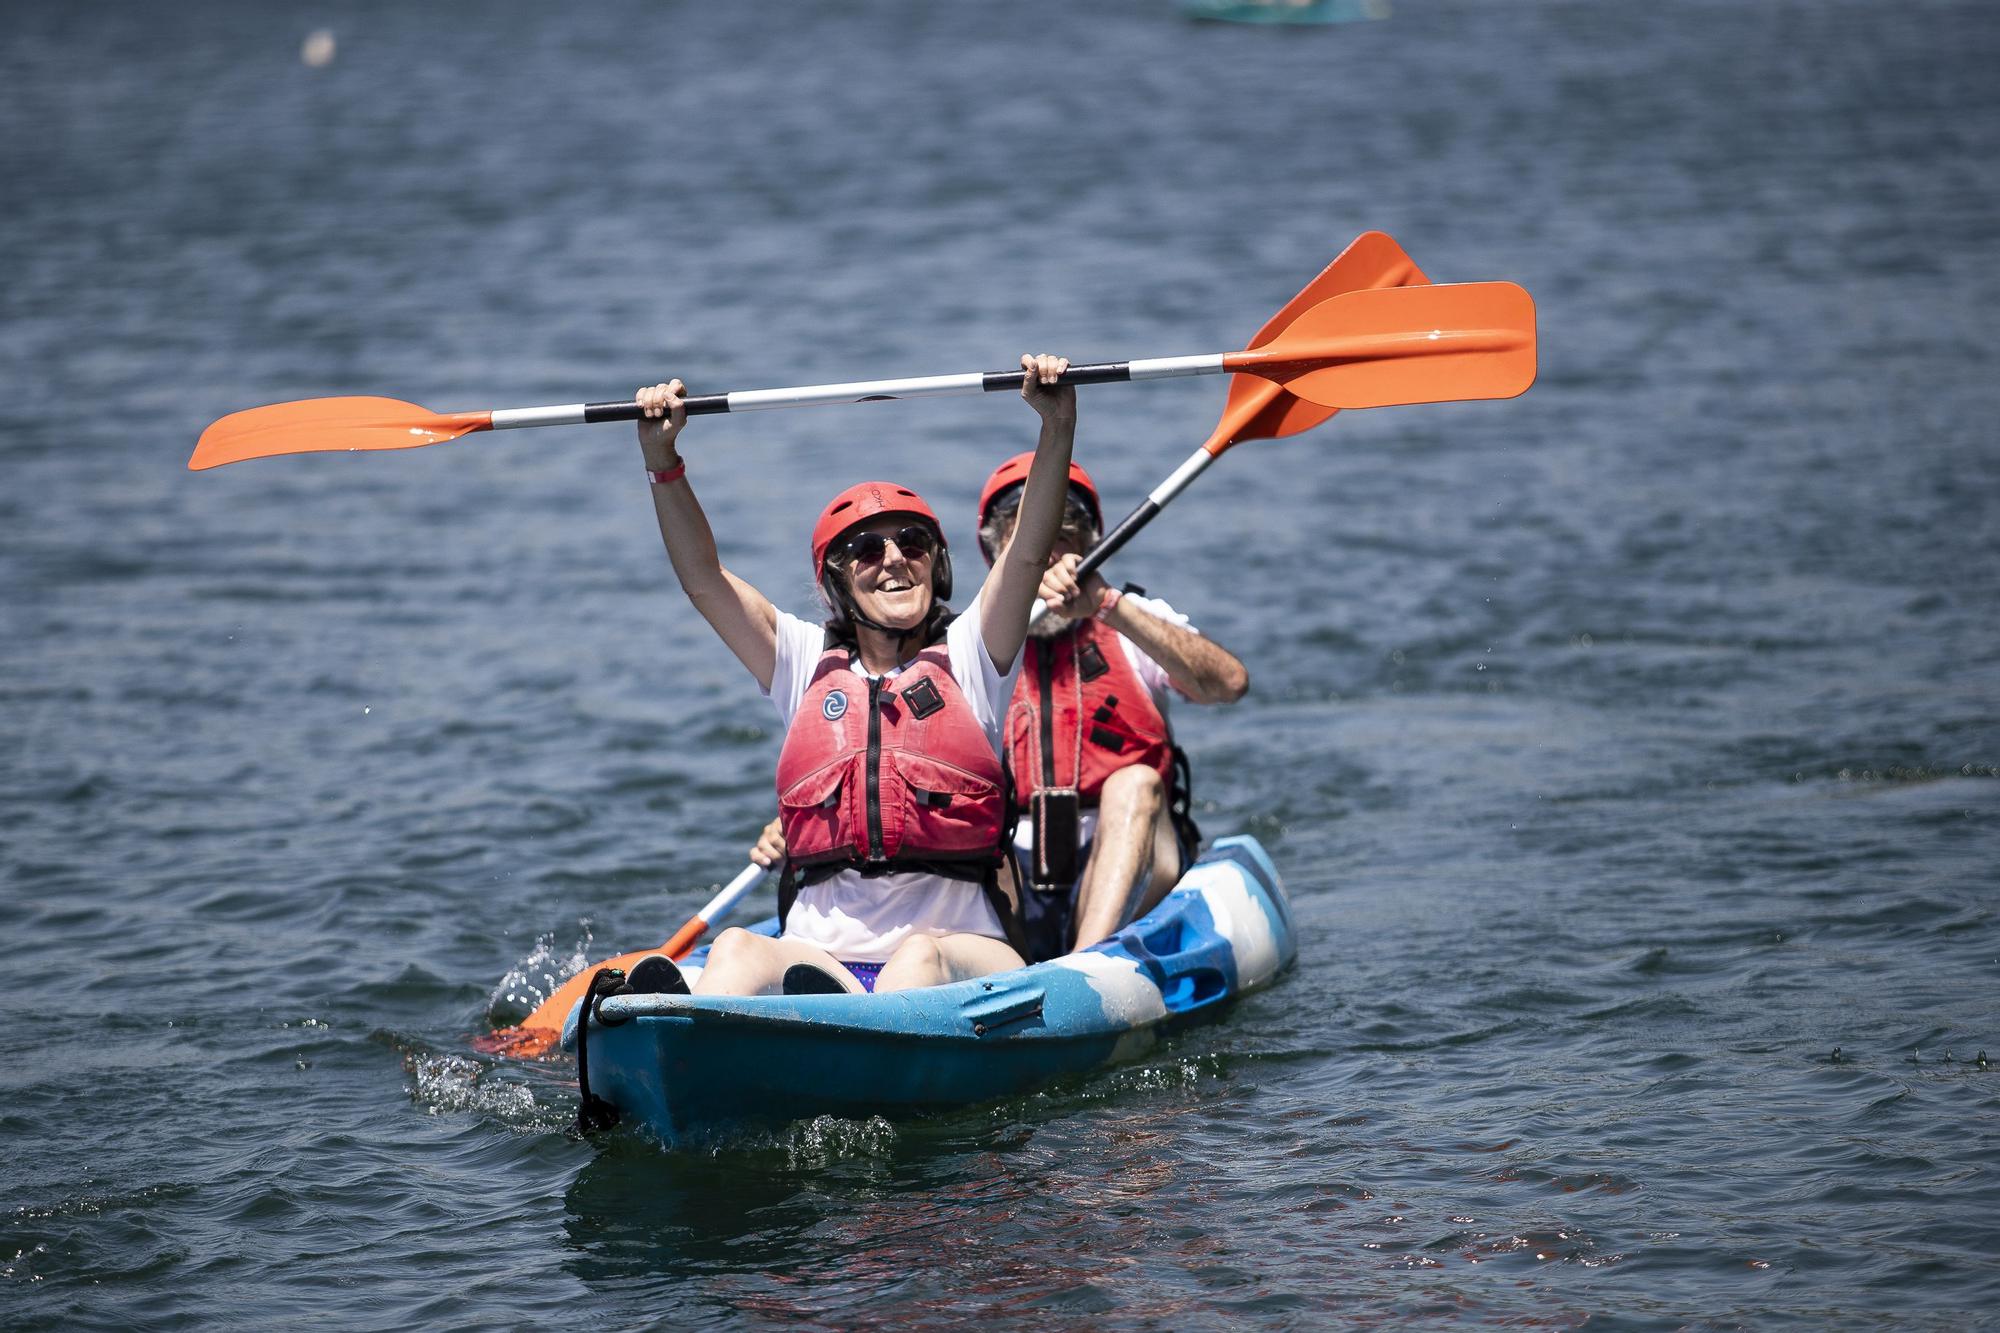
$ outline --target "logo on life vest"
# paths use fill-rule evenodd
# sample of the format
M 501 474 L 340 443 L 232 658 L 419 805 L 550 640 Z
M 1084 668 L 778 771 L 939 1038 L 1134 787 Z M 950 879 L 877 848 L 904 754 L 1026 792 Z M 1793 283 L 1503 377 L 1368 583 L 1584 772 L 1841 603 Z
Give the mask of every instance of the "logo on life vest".
M 823 717 L 829 721 L 836 721 L 843 717 L 848 707 L 848 699 L 844 692 L 835 689 L 827 695 L 823 701 L 822 709 Z

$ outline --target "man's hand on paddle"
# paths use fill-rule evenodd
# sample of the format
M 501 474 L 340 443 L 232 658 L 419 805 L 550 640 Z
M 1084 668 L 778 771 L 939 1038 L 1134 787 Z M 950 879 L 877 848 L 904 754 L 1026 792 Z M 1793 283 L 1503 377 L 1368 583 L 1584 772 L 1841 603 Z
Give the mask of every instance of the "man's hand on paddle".
M 1038 595 L 1051 612 L 1068 621 L 1080 620 L 1096 614 L 1109 590 L 1108 584 L 1095 570 L 1079 582 L 1075 572 L 1083 557 L 1076 554 L 1066 554 L 1057 558 L 1044 575 Z

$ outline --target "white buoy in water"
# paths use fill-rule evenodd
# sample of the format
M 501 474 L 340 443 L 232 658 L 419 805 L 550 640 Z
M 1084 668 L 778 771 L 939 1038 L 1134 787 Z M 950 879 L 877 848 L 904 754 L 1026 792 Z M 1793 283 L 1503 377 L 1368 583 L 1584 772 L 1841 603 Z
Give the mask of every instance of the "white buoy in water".
M 301 59 L 308 67 L 319 68 L 329 65 L 336 55 L 336 41 L 330 29 L 315 29 L 304 40 L 301 50 Z

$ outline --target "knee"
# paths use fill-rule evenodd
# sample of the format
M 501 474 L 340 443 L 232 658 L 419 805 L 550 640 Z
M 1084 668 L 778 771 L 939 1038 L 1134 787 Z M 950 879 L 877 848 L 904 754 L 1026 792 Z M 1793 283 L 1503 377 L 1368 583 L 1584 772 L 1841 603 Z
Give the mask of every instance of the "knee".
M 755 954 L 760 945 L 766 943 L 766 938 L 739 927 L 730 927 L 719 934 L 710 946 L 707 964 L 711 967 L 729 967 Z
M 919 934 L 906 939 L 893 952 L 884 969 L 893 966 L 900 972 L 936 973 L 944 968 L 944 954 L 935 937 Z
M 1100 799 L 1102 804 L 1126 808 L 1145 816 L 1156 815 L 1165 803 L 1165 786 L 1158 773 L 1143 765 L 1131 765 L 1116 771 L 1106 779 Z

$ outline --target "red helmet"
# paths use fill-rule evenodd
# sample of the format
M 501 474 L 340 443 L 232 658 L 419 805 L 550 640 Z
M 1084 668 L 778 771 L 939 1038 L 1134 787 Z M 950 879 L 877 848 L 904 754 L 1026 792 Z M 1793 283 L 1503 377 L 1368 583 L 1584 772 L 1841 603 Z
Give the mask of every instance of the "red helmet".
M 988 512 L 994 500 L 1003 492 L 1014 486 L 1024 484 L 1035 454 L 1031 451 L 1015 455 L 998 466 L 987 479 L 981 489 L 978 507 L 978 527 L 983 530 L 986 525 Z M 1072 461 L 1069 467 L 1068 478 L 1071 489 L 1079 492 L 1089 508 L 1093 520 L 1101 532 L 1103 525 L 1100 497 L 1092 479 L 1082 466 Z M 994 553 L 988 552 L 987 557 L 990 562 Z
M 950 568 L 947 544 L 937 515 L 915 491 L 889 482 L 863 482 L 839 493 L 824 509 L 813 527 L 811 558 L 816 582 L 824 584 L 826 577 L 826 555 L 836 539 L 856 525 L 882 514 L 908 514 L 922 519 L 936 534 L 940 551 L 933 575 L 933 595 L 941 600 L 950 597 Z

